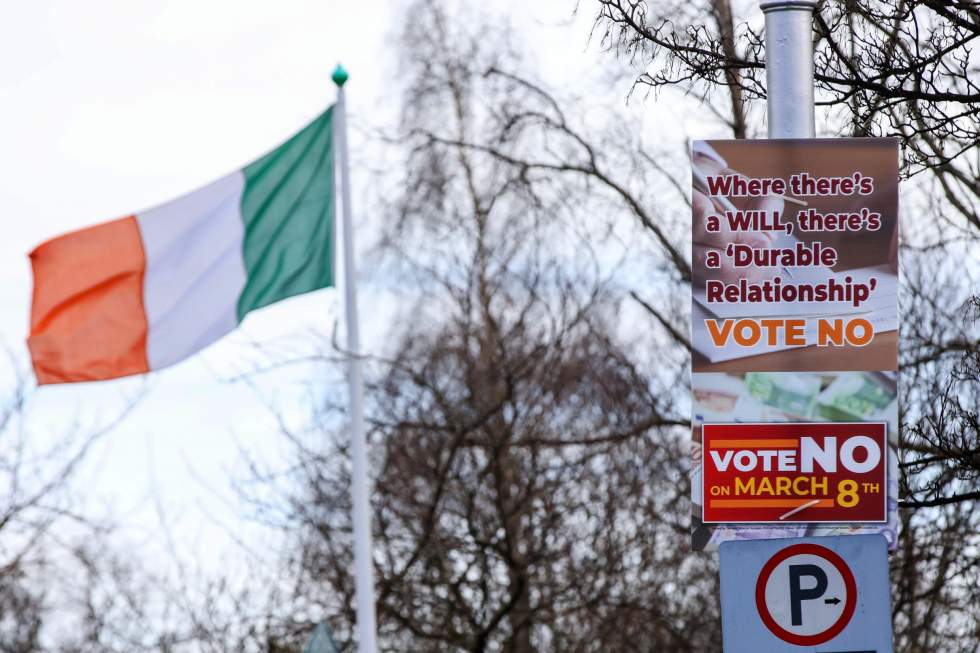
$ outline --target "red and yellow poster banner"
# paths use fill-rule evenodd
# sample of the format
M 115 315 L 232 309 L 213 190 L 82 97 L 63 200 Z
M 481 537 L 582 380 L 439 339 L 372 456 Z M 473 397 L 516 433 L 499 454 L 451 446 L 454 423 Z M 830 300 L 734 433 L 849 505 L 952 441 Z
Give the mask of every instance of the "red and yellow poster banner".
M 703 523 L 790 523 L 887 522 L 887 424 L 883 422 L 840 422 L 836 423 L 761 423 L 705 424 L 702 431 L 703 457 Z

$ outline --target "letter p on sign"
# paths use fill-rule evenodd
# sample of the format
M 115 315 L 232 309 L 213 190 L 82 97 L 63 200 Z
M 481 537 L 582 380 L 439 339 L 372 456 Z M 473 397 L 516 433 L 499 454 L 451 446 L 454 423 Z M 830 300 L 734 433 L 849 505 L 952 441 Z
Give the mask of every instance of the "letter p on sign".
M 815 600 L 824 596 L 828 586 L 828 578 L 821 566 L 813 564 L 792 564 L 788 566 L 790 588 L 789 586 L 792 626 L 799 627 L 803 626 L 802 613 L 802 603 L 806 600 Z M 802 579 L 808 576 L 815 581 L 811 588 L 804 590 L 802 586 Z

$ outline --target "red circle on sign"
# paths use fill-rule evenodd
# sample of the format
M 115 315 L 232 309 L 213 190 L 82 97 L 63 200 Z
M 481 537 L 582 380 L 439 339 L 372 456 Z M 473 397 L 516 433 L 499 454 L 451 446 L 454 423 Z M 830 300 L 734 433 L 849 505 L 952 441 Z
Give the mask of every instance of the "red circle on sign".
M 755 597 L 758 611 L 766 627 L 778 637 L 786 642 L 801 646 L 810 646 L 822 644 L 837 636 L 847 625 L 855 613 L 857 594 L 856 583 L 852 573 L 842 558 L 833 551 L 821 545 L 805 543 L 790 546 L 776 553 L 763 567 L 757 580 Z M 842 614 L 832 626 L 823 632 L 812 635 L 798 635 L 790 632 L 780 626 L 769 613 L 765 600 L 765 591 L 770 575 L 781 562 L 793 556 L 806 554 L 815 555 L 828 561 L 838 570 L 844 582 L 847 594 Z

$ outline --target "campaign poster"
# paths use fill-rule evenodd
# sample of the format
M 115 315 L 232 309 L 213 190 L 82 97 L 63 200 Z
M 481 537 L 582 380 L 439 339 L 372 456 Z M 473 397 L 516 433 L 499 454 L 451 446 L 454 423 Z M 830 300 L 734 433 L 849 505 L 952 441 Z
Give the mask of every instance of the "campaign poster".
M 727 540 L 879 533 L 896 546 L 898 407 L 898 144 L 896 139 L 696 140 L 692 146 L 692 348 L 692 543 L 695 550 L 714 548 Z

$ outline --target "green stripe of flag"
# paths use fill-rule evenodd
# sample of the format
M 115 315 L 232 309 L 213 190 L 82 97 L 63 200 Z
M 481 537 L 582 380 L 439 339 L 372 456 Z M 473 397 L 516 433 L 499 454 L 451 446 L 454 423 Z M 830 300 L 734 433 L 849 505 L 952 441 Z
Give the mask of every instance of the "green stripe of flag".
M 296 295 L 334 285 L 333 244 L 334 203 L 333 199 L 332 106 L 280 147 L 243 169 L 245 183 L 241 203 L 244 232 L 243 252 L 247 281 L 238 301 L 237 312 L 239 322 L 250 311 Z

